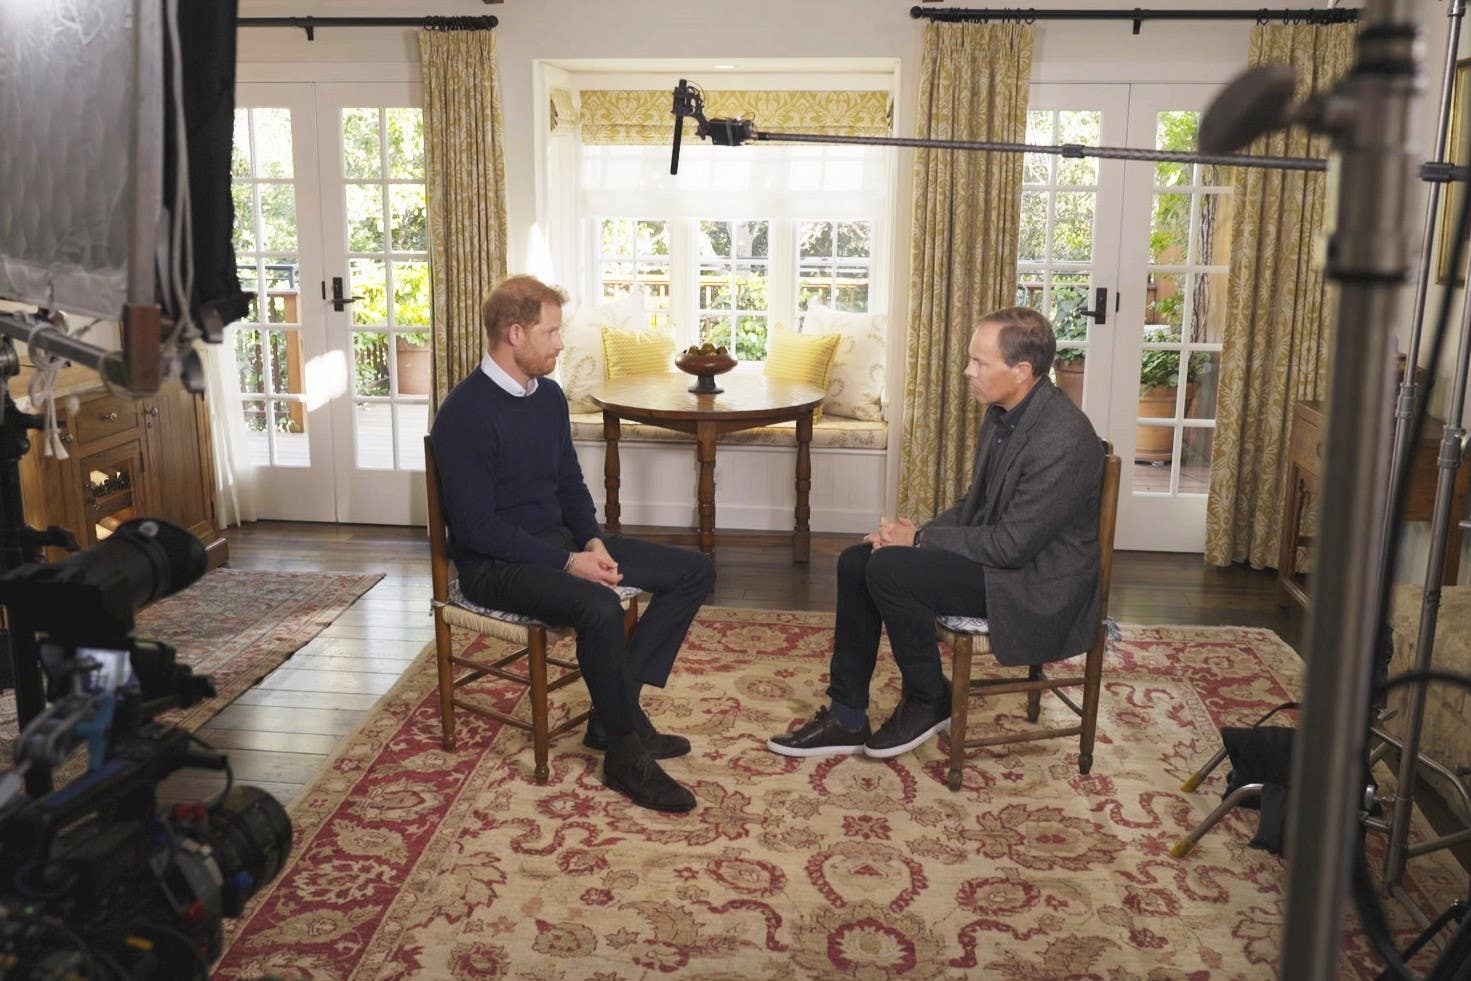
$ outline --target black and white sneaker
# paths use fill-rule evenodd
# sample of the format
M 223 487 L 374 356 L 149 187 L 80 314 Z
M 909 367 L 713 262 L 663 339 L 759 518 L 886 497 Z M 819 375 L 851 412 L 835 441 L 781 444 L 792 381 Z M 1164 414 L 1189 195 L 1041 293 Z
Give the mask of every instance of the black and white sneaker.
M 833 755 L 849 755 L 862 752 L 871 734 L 870 726 L 866 720 L 859 729 L 848 729 L 842 726 L 826 707 L 821 707 L 813 719 L 794 731 L 775 736 L 768 740 L 767 746 L 771 752 L 790 757 L 811 757 Z
M 940 703 L 928 704 L 903 697 L 895 710 L 866 743 L 863 749 L 867 756 L 875 758 L 889 758 L 913 750 L 940 732 L 948 730 L 950 721 L 951 709 L 948 689 L 945 697 Z

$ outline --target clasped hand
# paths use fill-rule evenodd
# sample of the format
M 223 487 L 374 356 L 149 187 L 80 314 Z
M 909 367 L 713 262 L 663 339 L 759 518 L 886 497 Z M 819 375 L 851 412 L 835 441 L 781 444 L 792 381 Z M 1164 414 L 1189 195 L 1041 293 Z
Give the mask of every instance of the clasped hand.
M 891 522 L 881 516 L 878 530 L 865 536 L 863 540 L 869 543 L 876 549 L 887 546 L 913 546 L 917 528 L 909 518 L 900 518 Z
M 611 589 L 619 585 L 623 577 L 618 570 L 618 564 L 610 555 L 601 539 L 593 538 L 588 541 L 583 551 L 574 554 L 568 572 L 576 577 L 605 585 Z

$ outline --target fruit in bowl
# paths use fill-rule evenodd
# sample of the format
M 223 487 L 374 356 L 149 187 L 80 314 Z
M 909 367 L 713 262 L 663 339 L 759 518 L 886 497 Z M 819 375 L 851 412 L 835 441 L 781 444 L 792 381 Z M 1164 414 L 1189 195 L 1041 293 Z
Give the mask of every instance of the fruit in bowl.
M 731 370 L 738 363 L 722 345 L 718 347 L 708 342 L 702 345 L 692 345 L 676 357 L 675 364 L 680 370 L 697 377 L 697 383 L 688 390 L 698 394 L 715 394 L 724 390 L 714 383 L 714 376 Z

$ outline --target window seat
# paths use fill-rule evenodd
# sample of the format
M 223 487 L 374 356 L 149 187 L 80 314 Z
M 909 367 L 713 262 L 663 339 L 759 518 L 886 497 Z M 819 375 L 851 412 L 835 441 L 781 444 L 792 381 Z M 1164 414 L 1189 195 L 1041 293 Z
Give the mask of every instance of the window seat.
M 887 446 L 888 424 L 884 421 L 865 421 L 839 416 L 825 415 L 813 425 L 812 449 L 884 450 Z M 795 422 L 784 423 L 723 434 L 717 440 L 720 444 L 786 446 L 795 446 Z M 694 435 L 646 424 L 623 421 L 620 441 L 681 443 L 694 443 Z M 570 414 L 573 440 L 603 442 L 603 418 L 601 412 L 579 413 Z

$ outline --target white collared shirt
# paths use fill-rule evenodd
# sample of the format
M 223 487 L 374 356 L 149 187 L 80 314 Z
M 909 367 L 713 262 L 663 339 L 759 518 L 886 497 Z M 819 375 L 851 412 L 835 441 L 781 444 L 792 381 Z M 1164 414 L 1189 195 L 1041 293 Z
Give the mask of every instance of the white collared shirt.
M 537 390 L 537 378 L 531 378 L 528 385 L 523 386 L 508 374 L 487 352 L 483 357 L 480 366 L 482 371 L 496 384 L 505 391 L 515 397 L 524 397 L 529 396 Z

